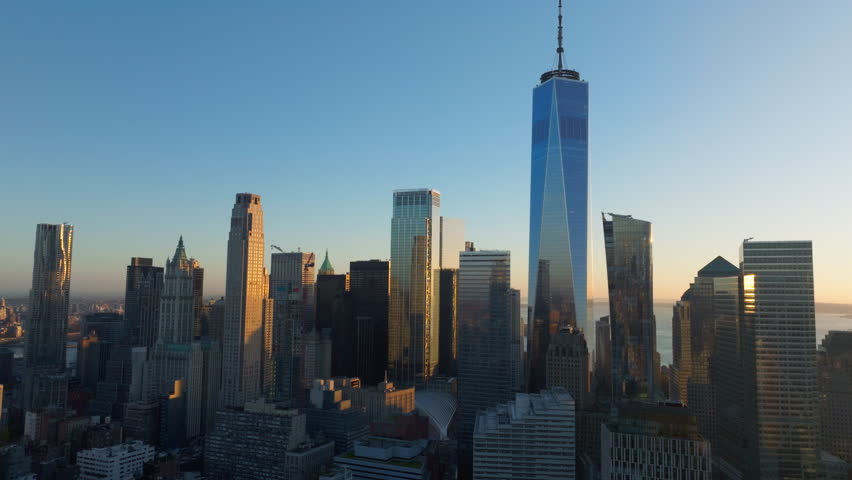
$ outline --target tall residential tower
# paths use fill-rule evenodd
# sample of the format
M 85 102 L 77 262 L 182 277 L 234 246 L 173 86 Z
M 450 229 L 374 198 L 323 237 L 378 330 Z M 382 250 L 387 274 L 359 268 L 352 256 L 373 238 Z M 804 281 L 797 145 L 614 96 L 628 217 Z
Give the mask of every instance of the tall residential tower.
M 64 375 L 66 360 L 66 348 L 72 252 L 73 226 L 66 224 L 38 224 L 36 233 L 29 315 L 25 324 L 24 379 L 24 407 L 29 410 L 49 407 L 64 409 L 67 390 L 67 381 Z
M 530 391 L 536 392 L 545 386 L 545 356 L 551 336 L 561 327 L 576 326 L 593 335 L 594 330 L 589 323 L 588 306 L 589 271 L 588 264 L 589 228 L 588 85 L 576 71 L 564 68 L 563 59 L 561 0 L 560 0 L 557 56 L 558 64 L 555 69 L 544 73 L 533 93 L 530 202 L 528 320 L 529 351 L 528 380 Z
M 264 289 L 264 249 L 263 216 L 260 196 L 249 193 L 238 193 L 232 210 L 231 223 L 228 245 L 226 279 L 226 306 L 223 330 L 223 368 L 222 385 L 225 405 L 238 407 L 261 396 L 261 376 L 263 352 L 263 300 L 268 294 Z

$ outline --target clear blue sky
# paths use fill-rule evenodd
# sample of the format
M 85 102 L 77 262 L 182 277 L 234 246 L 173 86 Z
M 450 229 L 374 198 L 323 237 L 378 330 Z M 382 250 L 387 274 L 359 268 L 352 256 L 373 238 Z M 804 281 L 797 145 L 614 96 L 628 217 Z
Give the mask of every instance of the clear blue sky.
M 531 89 L 555 58 L 555 1 L 427 1 L 372 0 L 361 2 L 2 2 L 0 19 L 0 296 L 24 293 L 29 288 L 35 223 L 69 221 L 76 226 L 71 294 L 122 292 L 125 266 L 131 256 L 152 256 L 161 264 L 183 234 L 188 252 L 207 268 L 207 294 L 222 293 L 230 209 L 236 192 L 249 191 L 263 196 L 267 241 L 289 249 L 330 250 L 332 262 L 342 272 L 350 260 L 388 257 L 392 189 L 429 186 L 443 192 L 443 214 L 466 219 L 468 237 L 481 247 L 512 250 L 514 285 L 526 290 Z M 634 214 L 655 224 L 656 298 L 677 298 L 700 267 L 720 253 L 735 262 L 742 238 L 815 240 L 818 301 L 852 302 L 852 208 L 851 31 L 852 1 L 828 0 L 815 3 L 786 0 L 600 2 L 566 2 L 566 62 L 591 83 L 592 210 Z M 601 228 L 596 214 L 592 225 L 596 250 L 596 297 L 605 296 Z

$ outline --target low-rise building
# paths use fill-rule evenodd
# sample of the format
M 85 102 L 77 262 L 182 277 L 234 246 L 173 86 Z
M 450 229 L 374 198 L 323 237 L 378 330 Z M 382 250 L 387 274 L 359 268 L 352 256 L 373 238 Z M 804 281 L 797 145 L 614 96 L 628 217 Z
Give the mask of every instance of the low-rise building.
M 356 388 L 351 391 L 351 398 L 354 406 L 365 408 L 371 422 L 377 422 L 386 419 L 395 414 L 406 414 L 412 412 L 415 408 L 415 391 L 414 387 L 406 388 L 396 388 L 393 382 L 389 382 L 386 377 L 384 381 L 379 383 L 376 387 Z
M 679 404 L 656 404 L 636 402 L 629 402 L 618 407 L 618 419 L 601 426 L 601 480 L 623 480 L 681 479 L 710 480 L 712 475 L 711 443 L 699 434 L 697 420 L 686 408 Z
M 135 441 L 115 446 L 81 451 L 77 455 L 77 464 L 80 470 L 80 480 L 125 480 L 142 477 L 144 464 L 154 459 L 155 455 L 154 447 L 139 441 Z
M 514 400 L 480 412 L 477 416 L 473 434 L 473 477 L 478 480 L 526 480 L 533 479 L 562 480 L 575 478 L 575 408 L 574 401 L 566 389 L 558 387 L 551 390 L 543 390 L 536 394 L 517 393 Z
M 402 440 L 372 436 L 356 441 L 353 451 L 335 457 L 334 462 L 337 467 L 351 470 L 353 480 L 381 479 L 388 480 L 426 480 L 430 478 L 427 462 L 423 452 L 429 444 L 428 440 L 423 439 L 414 441 Z

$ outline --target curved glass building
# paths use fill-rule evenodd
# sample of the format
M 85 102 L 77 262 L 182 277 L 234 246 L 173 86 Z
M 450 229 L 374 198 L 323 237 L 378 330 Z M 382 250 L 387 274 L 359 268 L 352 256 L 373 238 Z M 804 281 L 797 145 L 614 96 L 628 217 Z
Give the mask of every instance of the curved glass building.
M 588 83 L 580 79 L 578 71 L 563 69 L 562 55 L 561 10 L 559 31 L 558 68 L 542 75 L 540 84 L 533 93 L 530 208 L 528 318 L 529 353 L 528 380 L 530 391 L 535 392 L 545 387 L 544 364 L 550 338 L 563 326 L 576 326 L 593 336 L 593 329 L 588 326 L 589 249 Z

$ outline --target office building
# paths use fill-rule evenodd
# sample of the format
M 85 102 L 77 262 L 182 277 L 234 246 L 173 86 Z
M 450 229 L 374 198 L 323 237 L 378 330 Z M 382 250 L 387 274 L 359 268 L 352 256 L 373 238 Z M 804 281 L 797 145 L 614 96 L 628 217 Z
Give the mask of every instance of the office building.
M 457 307 L 459 255 L 466 249 L 464 237 L 464 220 L 451 218 L 441 216 L 440 221 L 440 234 L 439 279 L 438 304 L 439 353 L 438 368 L 441 375 L 448 377 L 453 377 L 457 375 L 457 356 L 458 352 L 457 335 L 458 324 Z
M 140 402 L 130 402 L 126 407 L 123 425 L 123 431 L 125 438 L 138 440 L 150 445 L 157 445 L 159 441 L 160 425 L 159 402 Z
M 580 79 L 580 73 L 564 67 L 562 40 L 561 9 L 560 3 L 557 57 L 558 67 L 541 75 L 539 84 L 533 91 L 530 203 L 528 318 L 530 343 L 528 391 L 537 391 L 545 387 L 545 358 L 551 335 L 564 326 L 576 326 L 588 333 L 593 331 L 589 323 L 589 234 L 588 83 Z
M 0 445 L 0 480 L 16 480 L 26 478 L 31 472 L 31 459 L 26 453 L 23 445 L 14 444 Z
M 351 399 L 355 407 L 365 409 L 371 423 L 383 421 L 394 415 L 408 414 L 414 411 L 416 405 L 415 398 L 415 389 L 411 387 L 398 387 L 386 379 L 373 387 L 356 388 L 350 391 Z
M 611 392 L 612 382 L 612 362 L 611 333 L 610 329 L 609 316 L 605 316 L 596 321 L 595 329 L 596 331 L 595 340 L 596 342 L 594 368 L 595 390 L 596 395 L 607 395 Z
M 263 215 L 260 196 L 248 193 L 238 193 L 232 211 L 226 270 L 226 292 L 225 315 L 223 328 L 222 361 L 223 369 L 222 384 L 225 406 L 241 406 L 246 402 L 262 396 L 263 300 L 269 294 L 263 290 L 264 276 L 264 250 Z
M 325 329 L 321 332 L 314 330 L 305 334 L 303 338 L 304 350 L 304 378 L 303 380 L 306 385 L 312 385 L 315 379 L 322 379 L 331 378 L 333 373 L 332 366 L 333 352 L 335 355 L 338 351 L 333 349 L 333 343 L 331 335 L 331 329 Z
M 350 451 L 353 447 L 354 441 L 370 433 L 369 418 L 365 411 L 360 408 L 353 408 L 351 400 L 343 398 L 344 393 L 342 388 L 338 387 L 333 379 L 315 379 L 310 394 L 310 408 L 305 409 L 307 420 L 307 431 L 313 438 L 321 434 L 335 442 L 335 454 L 340 454 Z
M 852 331 L 830 331 L 823 340 L 818 355 L 819 377 L 820 448 L 852 464 Z
M 506 251 L 464 251 L 460 257 L 458 296 L 459 332 L 459 358 L 458 362 L 459 396 L 459 419 L 458 430 L 461 450 L 469 450 L 477 412 L 495 406 L 512 398 L 514 384 L 510 375 L 512 363 L 512 324 L 510 274 L 510 253 Z
M 673 363 L 671 371 L 671 397 L 689 406 L 690 412 L 698 418 L 699 432 L 711 442 L 715 441 L 717 426 L 717 383 L 722 380 L 714 366 L 721 360 L 716 348 L 716 330 L 733 321 L 738 313 L 738 297 L 739 268 L 719 256 L 700 269 L 694 281 L 673 308 L 672 334 L 673 338 Z
M 143 472 L 143 466 L 154 459 L 155 455 L 154 447 L 138 441 L 107 447 L 84 450 L 77 453 L 77 464 L 80 470 L 80 480 L 124 480 L 141 477 Z
M 101 381 L 105 378 L 106 368 L 106 364 L 108 360 L 112 344 L 107 342 L 101 341 L 94 330 L 89 336 L 81 338 L 78 346 L 77 361 L 77 376 L 80 380 L 80 386 L 94 391 L 99 381 Z
M 204 453 L 205 472 L 210 479 L 267 479 L 272 480 L 305 478 L 292 473 L 306 473 L 328 462 L 333 457 L 334 443 L 330 441 L 314 444 L 306 433 L 306 416 L 295 409 L 283 409 L 262 400 L 248 403 L 242 409 L 228 408 L 217 412 L 216 429 L 206 439 Z
M 203 296 L 204 270 L 200 265 L 198 261 L 194 259 L 189 259 L 192 275 L 193 317 L 193 327 L 192 332 L 193 338 L 201 336 L 203 327 L 202 321 L 203 309 Z
M 519 289 L 511 289 L 511 309 L 512 343 L 512 361 L 510 373 L 513 384 L 513 390 L 517 392 L 523 391 L 525 387 L 524 376 L 524 355 L 525 351 L 524 346 L 524 336 L 522 324 L 521 309 L 521 293 Z
M 533 394 L 517 393 L 514 400 L 482 411 L 477 415 L 473 438 L 473 478 L 477 480 L 524 480 L 537 479 L 558 480 L 575 478 L 575 428 L 574 401 L 565 389 L 557 388 Z
M 160 318 L 158 328 L 158 340 L 164 343 L 187 344 L 193 340 L 193 332 L 195 320 L 196 300 L 195 294 L 196 290 L 194 269 L 198 267 L 198 261 L 187 257 L 182 236 L 179 240 L 173 257 L 166 260 L 166 267 L 161 295 Z
M 170 435 L 178 445 L 187 440 L 200 434 L 207 415 L 204 400 L 208 380 L 205 376 L 205 359 L 210 360 L 203 352 L 201 343 L 194 340 L 197 284 L 193 269 L 199 267 L 199 261 L 187 257 L 182 236 L 172 258 L 167 260 L 162 290 L 158 339 L 150 351 L 144 401 L 150 402 L 175 393 L 176 381 L 182 382 L 181 401 L 185 403 L 186 415 L 176 418 L 184 424 L 179 430 L 170 421 L 167 425 L 180 434 Z
M 348 274 L 336 275 L 326 252 L 326 256 L 316 280 L 316 331 L 319 336 L 321 331 L 331 332 L 333 351 L 331 370 L 331 375 L 338 376 L 355 376 L 355 353 L 356 347 L 353 338 L 355 334 L 355 327 L 352 316 L 350 295 L 349 290 L 350 279 Z
M 457 342 L 458 326 L 457 306 L 458 302 L 458 269 L 440 269 L 440 295 L 439 334 L 440 338 L 439 345 L 439 370 L 441 374 L 451 377 L 457 375 L 457 366 L 458 346 Z
M 157 340 L 160 302 L 160 295 L 163 279 L 163 268 L 154 266 L 152 258 L 132 257 L 130 263 L 127 267 L 125 293 L 124 314 L 131 345 L 151 347 Z
M 438 273 L 440 245 L 440 192 L 430 189 L 398 190 L 393 193 L 393 215 L 391 223 L 391 269 L 388 348 L 388 368 L 390 377 L 406 386 L 425 384 L 436 372 L 439 360 L 439 277 Z
M 336 275 L 328 257 L 328 252 L 326 252 L 324 260 L 317 276 L 315 288 L 316 292 L 316 312 L 315 327 L 319 332 L 323 329 L 330 329 L 334 327 L 335 311 L 338 304 L 349 289 L 349 274 L 343 274 Z
M 579 330 L 573 327 L 567 327 L 560 330 L 551 340 L 546 356 L 546 384 L 548 389 L 559 387 L 565 388 L 573 398 L 577 409 L 581 409 L 588 403 L 587 399 L 590 385 L 589 354 L 584 335 Z
M 400 480 L 429 480 L 430 476 L 424 451 L 429 446 L 429 441 L 424 439 L 416 440 L 401 440 L 389 438 L 371 436 L 355 442 L 353 449 L 345 455 L 339 455 L 334 458 L 335 465 L 340 468 L 345 468 L 351 471 L 353 480 L 371 479 Z
M 464 236 L 465 238 L 464 220 L 460 219 L 444 217 L 440 217 L 440 239 L 439 243 L 440 255 L 438 261 L 439 269 L 459 269 L 459 253 L 466 250 Z
M 308 252 L 272 253 L 271 272 L 269 282 L 269 296 L 275 301 L 272 335 L 273 367 L 275 371 L 273 377 L 274 386 L 269 396 L 277 401 L 292 402 L 301 402 L 305 388 L 310 388 L 305 382 L 305 360 L 304 337 L 313 321 L 314 310 L 315 262 L 315 254 Z
M 15 363 L 14 352 L 10 349 L 3 346 L 0 350 L 0 384 L 9 386 L 13 383 L 14 375 L 14 367 Z
M 224 297 L 222 297 L 209 305 L 209 312 L 207 318 L 207 328 L 206 335 L 209 339 L 217 341 L 222 345 L 224 333 L 225 305 L 225 301 Z
M 46 408 L 64 409 L 67 393 L 67 380 L 65 376 L 66 356 L 66 346 L 72 254 L 73 226 L 66 224 L 39 224 L 36 231 L 32 283 L 29 302 L 30 311 L 24 326 L 26 333 L 24 341 L 24 393 L 22 404 L 26 410 Z
M 656 352 L 656 321 L 653 309 L 652 236 L 651 223 L 625 215 L 610 214 L 610 220 L 602 215 L 605 245 L 609 297 L 610 323 L 612 343 L 613 395 L 617 397 L 657 399 L 656 386 L 659 368 Z
M 617 420 L 605 424 L 601 431 L 601 480 L 695 479 L 700 480 L 711 480 L 712 476 L 712 458 L 710 442 L 699 435 L 696 420 L 684 406 L 633 402 L 627 402 L 619 407 Z
M 350 291 L 352 314 L 352 320 L 354 324 L 354 338 L 355 375 L 367 385 L 374 385 L 381 382 L 387 367 L 388 316 L 391 266 L 389 261 L 373 260 L 355 261 L 350 263 Z
M 813 260 L 811 241 L 765 242 L 746 240 L 741 246 L 743 343 L 744 347 L 744 373 L 746 384 L 747 407 L 745 415 L 747 432 L 755 433 L 760 478 L 813 478 L 818 472 L 819 402 L 817 380 Z
M 127 337 L 126 321 L 121 314 L 113 312 L 97 312 L 87 314 L 82 318 L 81 325 L 81 337 L 88 336 L 95 332 L 100 341 L 108 342 L 114 344 L 124 343 Z
M 148 347 L 134 347 L 126 345 L 110 345 L 109 350 L 109 358 L 106 362 L 103 380 L 99 381 L 96 388 L 96 397 L 89 401 L 88 414 L 93 415 L 109 416 L 117 421 L 123 419 L 126 405 L 130 402 L 142 400 L 145 395 L 145 385 L 144 381 L 145 371 L 147 367 Z

